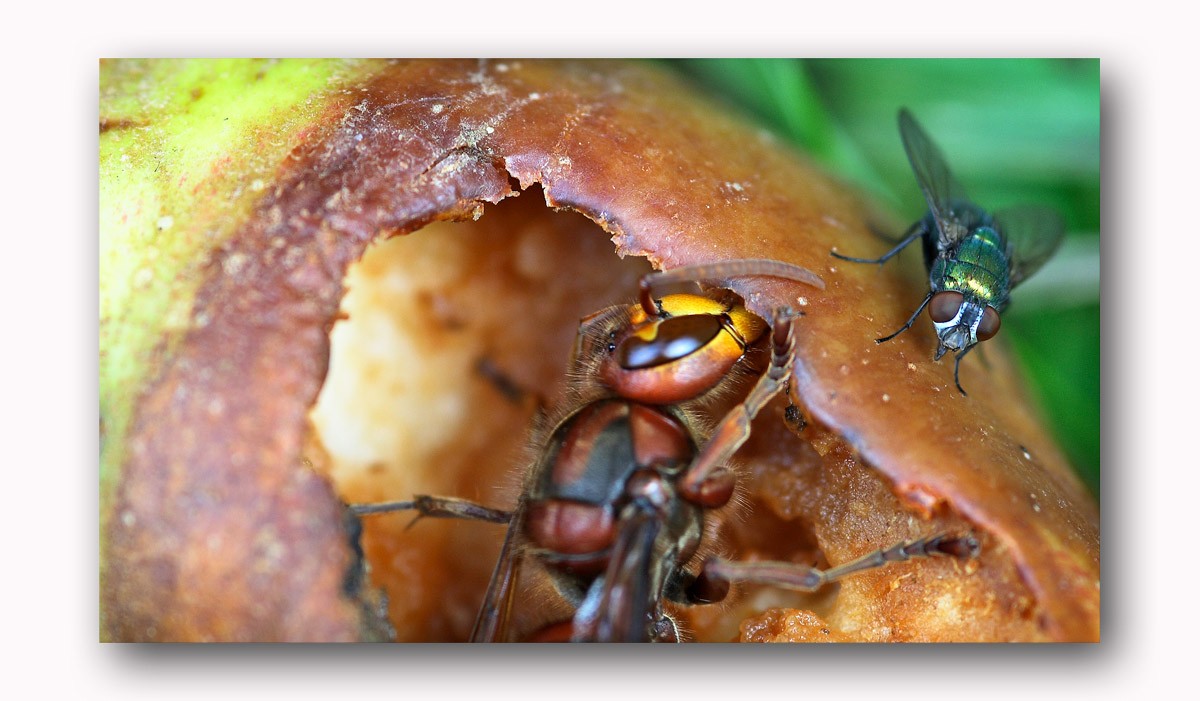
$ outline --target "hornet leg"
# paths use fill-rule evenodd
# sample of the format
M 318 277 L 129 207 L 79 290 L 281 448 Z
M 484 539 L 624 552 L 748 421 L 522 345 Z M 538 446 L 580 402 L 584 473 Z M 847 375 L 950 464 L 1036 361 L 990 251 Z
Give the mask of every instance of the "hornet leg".
M 807 592 L 815 591 L 824 585 L 857 573 L 916 558 L 947 556 L 962 558 L 976 557 L 979 552 L 979 542 L 973 535 L 953 536 L 939 534 L 934 536 L 897 544 L 889 548 L 875 551 L 838 566 L 823 570 L 789 562 L 734 562 L 716 558 L 706 561 L 703 567 L 703 577 L 733 582 L 738 581 L 765 584 Z

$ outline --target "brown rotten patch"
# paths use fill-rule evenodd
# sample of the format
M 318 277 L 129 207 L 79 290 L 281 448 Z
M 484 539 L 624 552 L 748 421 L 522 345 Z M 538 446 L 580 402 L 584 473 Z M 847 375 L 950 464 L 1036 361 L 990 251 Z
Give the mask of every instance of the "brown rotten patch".
M 659 269 L 716 260 L 771 256 L 816 270 L 828 284 L 823 293 L 773 278 L 739 280 L 734 289 L 765 319 L 780 303 L 799 307 L 795 394 L 811 424 L 800 438 L 783 428 L 782 405 L 763 411 L 750 443 L 739 455 L 747 506 L 723 525 L 723 549 L 740 557 L 836 563 L 901 539 L 942 529 L 976 528 L 984 547 L 977 562 L 922 561 L 865 574 L 815 596 L 744 586 L 730 603 L 689 610 L 684 626 L 698 640 L 1098 640 L 1099 537 L 1097 509 L 1031 410 L 1007 353 L 996 342 L 962 367 L 967 399 L 953 390 L 953 364 L 931 362 L 931 334 L 920 326 L 883 347 L 872 340 L 905 320 L 922 282 L 914 260 L 892 269 L 839 264 L 829 249 L 869 250 L 874 243 L 857 197 L 777 142 L 653 67 L 635 63 L 410 61 L 385 65 L 362 85 L 356 105 L 330 115 L 283 165 L 250 216 L 209 261 L 185 337 L 137 404 L 105 537 L 107 566 L 101 590 L 108 636 L 123 640 L 353 640 L 385 635 L 375 601 L 359 580 L 335 493 L 308 465 L 334 477 L 347 500 L 375 501 L 431 491 L 510 507 L 528 425 L 539 399 L 554 400 L 578 316 L 631 297 L 645 261 L 613 257 L 601 229 L 622 256 L 642 256 Z M 466 634 L 498 545 L 499 526 L 425 521 L 405 531 L 406 517 L 369 522 L 364 542 L 374 583 L 386 590 L 399 639 L 460 639 Z M 309 419 L 330 367 L 330 329 L 336 338 L 330 382 Z

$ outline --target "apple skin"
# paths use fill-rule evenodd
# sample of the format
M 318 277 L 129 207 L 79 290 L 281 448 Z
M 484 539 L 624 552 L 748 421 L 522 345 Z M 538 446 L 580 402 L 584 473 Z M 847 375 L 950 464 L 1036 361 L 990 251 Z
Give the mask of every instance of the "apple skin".
M 305 463 L 313 453 L 310 414 L 330 365 L 330 333 L 339 317 L 346 272 L 378 237 L 410 233 L 436 221 L 473 221 L 489 206 L 538 186 L 548 206 L 582 213 L 611 238 L 619 256 L 644 256 L 655 268 L 766 256 L 808 267 L 826 279 L 823 292 L 782 280 L 748 279 L 732 283 L 752 311 L 767 319 L 778 304 L 803 305 L 793 395 L 813 425 L 800 472 L 799 445 L 774 425 L 758 426 L 744 456 L 751 500 L 774 514 L 775 530 L 806 522 L 824 554 L 839 561 L 880 546 L 916 525 L 977 529 L 986 547 L 970 583 L 947 589 L 948 564 L 913 569 L 912 588 L 884 572 L 847 583 L 836 607 L 825 614 L 851 639 L 1099 639 L 1099 521 L 1097 508 L 1036 416 L 1009 355 L 999 342 L 984 364 L 963 363 L 970 399 L 951 391 L 950 366 L 931 362 L 928 334 L 915 330 L 877 348 L 872 339 L 907 316 L 923 275 L 912 261 L 886 271 L 834 262 L 830 249 L 874 250 L 866 202 L 767 134 L 650 65 L 630 62 L 468 61 L 106 61 L 101 64 L 100 151 L 101 638 L 108 640 L 366 640 L 391 637 L 377 592 L 365 581 L 334 486 Z M 743 639 L 787 639 L 785 621 L 796 631 L 821 630 L 808 616 L 740 612 Z M 387 563 L 373 563 L 372 582 L 386 588 Z M 954 616 L 930 609 L 953 601 Z
M 311 515 L 294 525 L 274 507 L 263 511 L 258 489 L 276 489 L 269 476 L 249 489 L 237 486 L 225 471 L 207 469 L 213 462 L 228 464 L 233 453 L 219 448 L 212 454 L 194 448 L 215 438 L 205 425 L 153 404 L 150 393 L 160 375 L 187 362 L 188 339 L 206 324 L 196 298 L 215 272 L 212 261 L 252 213 L 287 158 L 353 102 L 345 90 L 382 66 L 374 61 L 156 61 L 104 60 L 100 67 L 100 190 L 101 640 L 350 640 L 386 637 L 373 618 L 348 609 L 329 616 L 300 616 L 279 609 L 262 611 L 260 592 L 273 588 L 308 605 L 314 598 L 338 600 L 340 583 L 334 569 L 320 576 L 310 571 L 320 562 L 291 549 L 285 563 L 274 559 L 282 543 L 315 548 L 348 571 L 352 564 L 338 509 L 327 484 L 305 471 L 287 470 L 282 498 Z M 154 444 L 152 434 L 180 448 L 173 458 L 149 465 L 140 460 Z M 259 538 L 259 555 L 237 555 L 229 540 Z M 208 392 L 209 411 L 236 393 Z M 287 445 L 260 455 L 281 465 Z M 324 371 L 310 361 L 303 366 L 318 375 Z

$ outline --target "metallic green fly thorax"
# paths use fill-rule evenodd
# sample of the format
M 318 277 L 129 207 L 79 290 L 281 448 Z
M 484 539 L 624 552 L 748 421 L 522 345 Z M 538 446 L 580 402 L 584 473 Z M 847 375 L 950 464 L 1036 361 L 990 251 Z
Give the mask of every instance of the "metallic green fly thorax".
M 952 255 L 935 259 L 930 268 L 930 281 L 932 290 L 950 290 L 960 292 L 966 297 L 974 297 L 1000 311 L 1008 302 L 1010 287 L 1008 271 L 1009 264 L 1004 242 L 998 232 L 990 227 L 978 227 L 967 237 L 960 242 Z

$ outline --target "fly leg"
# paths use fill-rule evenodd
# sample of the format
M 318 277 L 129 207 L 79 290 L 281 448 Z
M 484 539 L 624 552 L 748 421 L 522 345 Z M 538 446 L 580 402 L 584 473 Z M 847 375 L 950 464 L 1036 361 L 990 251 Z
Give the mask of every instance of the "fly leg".
M 869 263 L 881 265 L 918 239 L 923 237 L 927 232 L 926 222 L 922 220 L 916 223 L 906 232 L 904 237 L 896 246 L 879 258 L 873 259 L 859 258 L 847 256 L 831 251 L 832 256 L 841 260 L 860 263 Z M 933 297 L 932 290 L 917 309 L 900 329 L 884 337 L 875 339 L 877 344 L 889 341 L 910 328 Z
M 964 559 L 975 557 L 979 554 L 980 544 L 973 535 L 951 536 L 945 533 L 902 543 L 872 552 L 838 566 L 823 570 L 795 563 L 766 561 L 760 562 L 735 562 L 713 557 L 704 563 L 701 578 L 729 582 L 749 582 L 769 585 L 806 592 L 813 592 L 827 584 L 857 573 L 916 558 L 949 556 Z
M 868 222 L 866 225 L 869 231 L 877 238 L 894 246 L 901 242 L 911 231 L 911 229 L 902 233 L 898 236 L 894 235 L 876 223 Z
M 884 337 L 875 339 L 877 344 L 881 344 L 894 338 L 911 327 L 917 318 L 929 303 L 933 296 L 932 290 L 924 299 L 921 304 L 900 329 Z
M 733 474 L 722 467 L 750 436 L 750 424 L 762 408 L 779 393 L 787 389 L 792 370 L 794 346 L 793 320 L 797 316 L 790 308 L 782 307 L 775 311 L 771 338 L 772 356 L 769 368 L 763 374 L 744 401 L 734 408 L 721 420 L 713 434 L 683 475 L 679 485 L 680 493 L 689 501 L 714 508 L 725 504 L 733 487 Z
M 879 258 L 872 259 L 851 257 L 843 255 L 834 251 L 830 252 L 832 256 L 841 260 L 860 263 L 882 264 L 899 253 L 903 249 L 924 235 L 926 231 L 924 220 L 917 222 L 905 232 L 905 236 L 896 246 Z
M 955 356 L 955 370 L 954 374 L 955 378 L 955 383 L 962 396 L 967 396 L 967 394 L 959 382 L 959 365 L 962 359 L 972 350 L 977 346 L 972 345 Z

